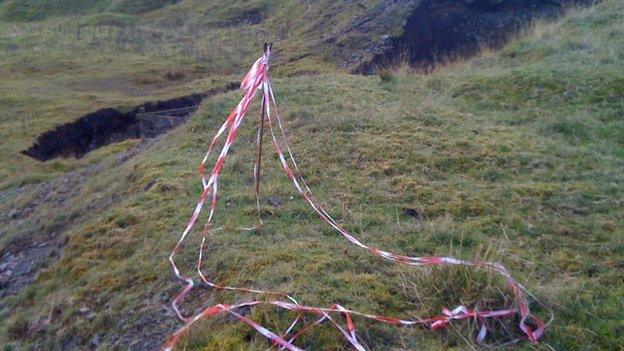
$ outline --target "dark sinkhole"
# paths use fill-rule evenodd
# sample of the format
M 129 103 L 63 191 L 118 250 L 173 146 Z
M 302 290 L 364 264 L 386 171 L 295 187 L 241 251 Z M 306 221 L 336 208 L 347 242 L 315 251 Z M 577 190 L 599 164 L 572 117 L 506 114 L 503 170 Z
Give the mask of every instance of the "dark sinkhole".
M 470 57 L 479 53 L 482 48 L 500 48 L 513 36 L 529 26 L 535 20 L 556 18 L 565 12 L 566 7 L 573 5 L 590 5 L 597 0 L 422 0 L 405 21 L 402 36 L 387 38 L 380 53 L 373 57 L 371 61 L 363 63 L 355 72 L 373 75 L 377 69 L 406 61 L 413 67 L 429 71 L 438 63 L 460 58 Z
M 79 158 L 91 151 L 106 145 L 129 139 L 146 138 L 153 138 L 181 124 L 196 110 L 203 99 L 209 96 L 238 88 L 238 83 L 231 83 L 226 86 L 201 93 L 192 94 L 167 100 L 145 103 L 135 107 L 128 111 L 112 108 L 101 109 L 78 118 L 76 121 L 61 125 L 40 135 L 32 146 L 21 152 L 39 161 L 46 161 L 58 157 L 74 157 Z

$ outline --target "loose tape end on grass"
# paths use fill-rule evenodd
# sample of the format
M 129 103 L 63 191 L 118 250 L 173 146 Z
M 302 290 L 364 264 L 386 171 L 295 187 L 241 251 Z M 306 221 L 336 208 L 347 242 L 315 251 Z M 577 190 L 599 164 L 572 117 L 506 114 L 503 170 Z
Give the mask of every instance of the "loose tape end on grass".
M 512 318 L 519 316 L 519 327 L 529 341 L 535 342 L 544 334 L 545 324 L 530 311 L 525 289 L 513 278 L 504 266 L 494 262 L 460 259 L 448 257 L 413 257 L 395 254 L 364 244 L 337 223 L 313 195 L 297 165 L 285 134 L 282 121 L 269 77 L 269 61 L 271 46 L 265 44 L 263 55 L 255 61 L 241 83 L 244 96 L 214 136 L 199 167 L 203 190 L 191 218 L 169 257 L 175 276 L 187 284 L 174 299 L 172 305 L 176 314 L 186 324 L 171 336 L 164 346 L 165 351 L 174 349 L 180 339 L 197 321 L 224 314 L 228 314 L 251 327 L 270 340 L 273 346 L 283 350 L 302 350 L 294 344 L 298 337 L 320 323 L 328 321 L 339 331 L 355 350 L 366 350 L 358 340 L 353 316 L 357 316 L 392 325 L 423 325 L 435 330 L 443 329 L 454 320 L 472 319 L 479 323 L 478 342 L 483 341 L 488 331 L 486 320 L 490 318 Z M 460 306 L 452 310 L 444 309 L 442 316 L 420 319 L 403 319 L 368 314 L 347 309 L 337 304 L 327 308 L 313 307 L 302 305 L 289 295 L 283 293 L 218 285 L 208 280 L 201 270 L 204 246 L 207 236 L 212 232 L 212 220 L 218 203 L 218 181 L 230 148 L 236 139 L 239 129 L 258 91 L 262 91 L 262 109 L 257 141 L 258 153 L 254 167 L 256 202 L 259 211 L 258 199 L 262 140 L 265 116 L 274 148 L 284 171 L 302 197 L 320 218 L 353 244 L 368 251 L 373 255 L 394 262 L 415 266 L 467 266 L 494 271 L 505 279 L 514 299 L 514 306 L 507 309 L 479 311 Z M 189 233 L 193 230 L 205 203 L 210 199 L 209 215 L 204 225 L 197 264 L 197 272 L 201 282 L 216 289 L 262 294 L 275 297 L 266 301 L 253 301 L 233 305 L 219 304 L 206 308 L 200 313 L 191 317 L 184 317 L 178 306 L 197 284 L 192 277 L 181 273 L 176 264 L 175 257 Z M 280 336 L 236 311 L 242 308 L 251 308 L 259 305 L 267 305 L 294 312 L 298 315 L 286 330 Z M 208 159 L 218 140 L 227 131 L 226 140 L 209 174 L 206 173 Z M 315 321 L 304 326 L 302 315 L 316 316 Z M 345 325 L 336 322 L 336 316 L 342 316 Z

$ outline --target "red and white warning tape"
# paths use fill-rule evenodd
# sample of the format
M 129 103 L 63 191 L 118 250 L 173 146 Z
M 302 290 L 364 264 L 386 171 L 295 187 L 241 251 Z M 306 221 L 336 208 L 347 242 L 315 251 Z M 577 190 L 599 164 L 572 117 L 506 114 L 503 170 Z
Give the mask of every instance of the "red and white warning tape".
M 282 120 L 268 74 L 271 49 L 269 45 L 262 56 L 257 59 L 240 84 L 245 95 L 214 136 L 199 168 L 203 190 L 194 212 L 169 258 L 176 276 L 187 285 L 174 299 L 172 305 L 178 317 L 186 324 L 172 335 L 165 345 L 165 350 L 172 350 L 181 338 L 196 321 L 227 313 L 253 328 L 281 349 L 302 350 L 293 343 L 299 336 L 314 326 L 326 321 L 330 322 L 356 350 L 366 350 L 358 340 L 352 316 L 357 316 L 392 325 L 425 325 L 434 330 L 442 329 L 454 320 L 475 319 L 480 325 L 477 341 L 482 341 L 488 332 L 485 319 L 520 316 L 519 327 L 529 340 L 535 342 L 544 334 L 545 324 L 530 311 L 525 288 L 517 282 L 502 264 L 494 262 L 458 259 L 450 257 L 413 257 L 395 254 L 364 244 L 337 223 L 313 195 L 297 165 L 284 131 Z M 208 280 L 201 270 L 204 246 L 207 235 L 211 232 L 211 227 L 218 200 L 218 180 L 230 149 L 235 140 L 242 122 L 258 90 L 262 90 L 262 104 L 261 127 L 266 114 L 273 145 L 285 172 L 303 198 L 320 217 L 350 242 L 374 255 L 390 261 L 415 266 L 440 266 L 461 265 L 490 270 L 497 273 L 504 278 L 514 297 L 515 307 L 501 310 L 476 311 L 460 306 L 452 310 L 443 309 L 443 315 L 430 318 L 408 320 L 367 314 L 347 309 L 337 304 L 327 308 L 311 307 L 299 304 L 293 297 L 284 293 L 218 285 Z M 211 198 L 209 214 L 204 226 L 197 265 L 197 272 L 202 282 L 212 288 L 270 295 L 288 300 L 255 301 L 232 305 L 220 304 L 206 308 L 199 314 L 185 319 L 178 306 L 196 284 L 193 278 L 180 272 L 174 259 L 187 235 L 193 230 L 207 198 Z M 237 312 L 242 307 L 252 307 L 259 305 L 269 305 L 297 313 L 297 317 L 282 335 L 278 335 Z M 206 163 L 217 141 L 227 131 L 227 137 L 209 176 L 206 176 Z M 292 334 L 304 314 L 316 315 L 318 319 Z M 334 314 L 340 314 L 345 318 L 346 329 L 333 318 Z M 254 169 L 254 177 L 259 183 L 259 156 Z M 258 133 L 258 148 L 262 145 L 262 128 Z M 258 183 L 256 183 L 256 203 L 259 209 L 258 192 Z M 274 131 L 274 117 L 279 134 Z M 275 118 L 271 112 L 271 107 L 275 108 Z M 288 159 L 284 156 L 282 145 L 286 151 Z

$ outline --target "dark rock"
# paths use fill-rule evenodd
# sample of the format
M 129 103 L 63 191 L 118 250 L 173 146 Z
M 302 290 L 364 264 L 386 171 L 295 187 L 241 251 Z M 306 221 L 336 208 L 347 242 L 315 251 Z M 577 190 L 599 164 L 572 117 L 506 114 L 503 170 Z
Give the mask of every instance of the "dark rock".
M 281 207 L 283 204 L 283 200 L 281 197 L 277 196 L 272 196 L 267 199 L 267 200 L 270 205 L 274 207 Z
M 437 63 L 461 57 L 468 57 L 476 54 L 484 47 L 498 48 L 507 42 L 511 36 L 526 28 L 536 19 L 552 19 L 562 14 L 569 4 L 592 4 L 590 0 L 463 0 L 422 0 L 416 5 L 410 15 L 406 18 L 402 36 L 386 39 L 382 38 L 372 52 L 379 52 L 371 60 L 360 65 L 356 72 L 367 74 L 374 74 L 377 68 L 398 63 L 404 60 L 417 68 L 430 69 Z
M 20 213 L 21 212 L 16 209 L 14 209 L 9 213 L 9 217 L 12 219 L 15 219 L 19 217 Z
M 425 214 L 423 210 L 418 208 L 404 208 L 403 210 L 403 214 L 406 216 L 418 219 L 423 219 Z
M 91 340 L 91 347 L 92 347 L 97 349 L 101 342 L 101 334 L 96 334 Z
M 157 183 L 157 180 L 155 179 L 149 182 L 143 187 L 143 191 L 147 191 L 151 189 L 153 186 L 153 185 Z

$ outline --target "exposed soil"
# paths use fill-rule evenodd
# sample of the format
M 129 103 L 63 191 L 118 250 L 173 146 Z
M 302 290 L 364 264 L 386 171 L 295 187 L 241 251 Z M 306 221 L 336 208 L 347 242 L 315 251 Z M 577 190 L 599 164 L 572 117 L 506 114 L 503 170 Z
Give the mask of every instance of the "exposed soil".
M 15 252 L 6 251 L 0 259 L 0 299 L 17 293 L 23 288 L 36 280 L 39 271 L 46 266 L 48 262 L 58 256 L 59 252 L 57 249 L 59 245 L 54 238 L 47 241 L 39 243 L 29 243 Z
M 110 170 L 111 165 L 118 166 L 140 153 L 152 143 L 148 142 L 118 155 L 114 160 L 93 164 L 40 184 L 31 184 L 15 189 L 0 191 L 0 238 L 8 236 L 14 237 L 0 249 L 0 306 L 5 298 L 16 295 L 29 286 L 35 284 L 40 273 L 55 263 L 62 255 L 68 240 L 67 234 L 74 228 L 92 219 L 124 199 L 116 191 L 100 192 L 92 196 L 87 206 L 76 206 L 85 194 L 81 191 L 88 178 Z M 73 338 L 62 341 L 63 349 L 99 349 L 102 344 L 112 345 L 117 349 L 140 350 L 155 350 L 161 347 L 166 339 L 180 324 L 168 307 L 170 292 L 165 293 L 159 291 L 150 294 L 149 303 L 143 307 L 136 321 L 123 320 L 118 322 L 123 326 L 121 334 L 114 335 L 104 330 L 89 340 Z M 46 332 L 47 317 L 28 326 L 27 333 Z M 83 311 L 76 318 L 93 318 L 98 311 L 90 306 Z M 49 211 L 53 206 L 58 214 L 51 217 Z M 55 225 L 49 224 L 56 221 L 57 217 L 64 217 Z M 22 204 L 17 206 L 11 204 Z
M 46 161 L 58 157 L 74 157 L 79 158 L 91 151 L 106 145 L 129 139 L 146 138 L 152 138 L 182 124 L 197 108 L 201 102 L 206 97 L 238 88 L 238 84 L 230 83 L 225 87 L 162 101 L 150 102 L 140 105 L 128 111 L 112 108 L 105 108 L 79 117 L 76 121 L 59 126 L 40 135 L 31 147 L 21 152 L 39 161 Z
M 378 47 L 376 52 L 382 52 L 373 56 L 372 60 L 363 63 L 354 71 L 358 73 L 373 74 L 378 68 L 402 62 L 408 62 L 411 66 L 427 70 L 432 68 L 436 63 L 476 55 L 483 47 L 500 48 L 514 35 L 526 28 L 535 20 L 556 18 L 564 12 L 566 7 L 573 4 L 588 5 L 594 2 L 590 0 L 422 0 L 406 19 L 402 36 L 381 38 L 381 51 Z
M 57 216 L 71 218 L 70 224 L 77 225 L 89 219 L 88 211 L 101 212 L 120 201 L 119 196 L 97 196 L 83 209 L 77 212 L 72 208 L 74 201 L 82 196 L 80 190 L 88 178 L 104 170 L 105 166 L 101 164 L 94 164 L 69 173 L 61 177 L 43 183 L 24 186 L 17 191 L 0 191 L 0 237 L 14 237 L 0 251 L 0 300 L 9 295 L 14 295 L 36 280 L 39 272 L 59 258 L 66 242 L 63 234 L 69 230 L 60 219 L 57 224 L 49 224 L 57 218 L 50 218 L 46 208 L 54 207 L 57 211 Z M 117 156 L 116 163 L 122 163 L 141 151 L 139 147 Z M 19 197 L 28 197 L 30 201 L 22 201 Z M 11 203 L 24 203 L 20 206 L 11 206 Z

